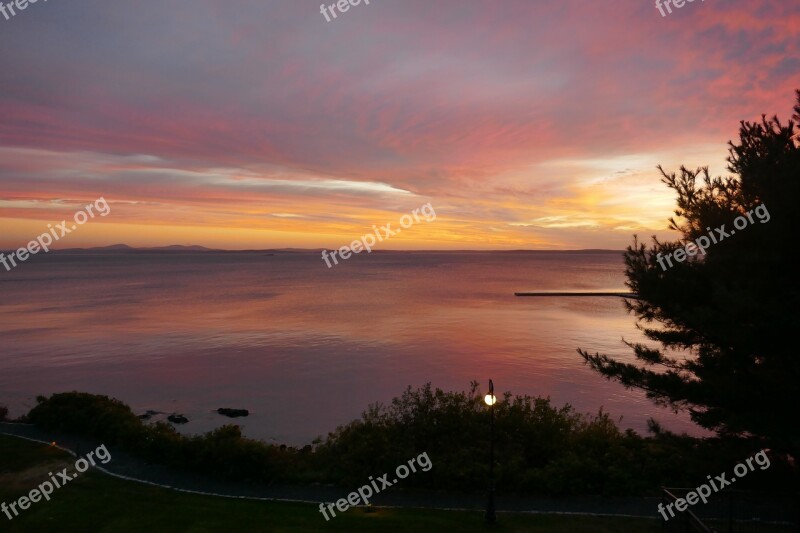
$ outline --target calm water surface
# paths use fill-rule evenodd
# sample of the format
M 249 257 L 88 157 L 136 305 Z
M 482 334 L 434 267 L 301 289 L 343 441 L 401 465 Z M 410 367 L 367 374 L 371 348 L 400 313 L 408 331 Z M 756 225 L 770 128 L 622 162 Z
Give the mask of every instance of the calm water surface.
M 445 389 L 467 389 L 471 380 L 493 380 L 501 391 L 550 396 L 556 404 L 570 403 L 581 412 L 596 412 L 601 407 L 621 420 L 620 425 L 643 431 L 650 416 L 670 429 L 698 434 L 686 418 L 652 405 L 642 394 L 608 382 L 584 366 L 576 347 L 632 358 L 621 340 L 643 340 L 619 298 L 520 298 L 512 295 L 517 290 L 592 289 L 624 289 L 622 254 L 385 253 L 357 256 L 329 270 L 317 254 L 253 254 L 36 255 L 11 273 L 0 272 L 0 399 L 16 416 L 29 410 L 38 394 L 77 390 L 114 396 L 142 412 L 147 409 L 185 414 L 192 421 L 181 429 L 189 433 L 209 430 L 229 421 L 213 412 L 220 407 L 248 408 L 252 416 L 238 420 L 247 436 L 300 445 L 358 416 L 369 403 L 388 401 L 406 388 L 431 383 Z

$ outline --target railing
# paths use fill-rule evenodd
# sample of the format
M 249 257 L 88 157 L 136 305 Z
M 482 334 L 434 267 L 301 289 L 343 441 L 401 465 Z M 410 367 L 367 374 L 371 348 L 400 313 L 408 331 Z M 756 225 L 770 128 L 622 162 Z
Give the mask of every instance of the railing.
M 662 529 L 663 533 L 680 532 L 717 533 L 717 531 L 707 526 L 695 515 L 693 511 L 688 508 L 682 512 L 675 509 L 676 517 L 666 520 L 662 519 Z M 681 490 L 683 489 L 671 489 L 663 488 L 662 495 L 662 503 L 665 508 L 668 508 L 669 504 L 674 503 L 679 497 L 675 495 L 672 491 Z M 671 516 L 672 513 L 666 512 L 667 516 Z M 674 509 L 674 505 L 669 510 Z

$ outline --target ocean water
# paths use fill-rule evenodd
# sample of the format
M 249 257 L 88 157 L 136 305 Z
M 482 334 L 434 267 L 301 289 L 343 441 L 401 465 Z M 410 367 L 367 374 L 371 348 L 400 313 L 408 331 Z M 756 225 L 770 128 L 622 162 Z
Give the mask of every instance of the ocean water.
M 386 402 L 409 386 L 418 387 L 428 382 L 445 389 L 467 390 L 471 380 L 494 381 L 497 390 L 551 397 L 555 404 L 571 403 L 579 412 L 596 413 L 601 407 L 619 420 L 619 426 L 643 432 L 651 416 L 671 430 L 702 434 L 685 417 L 653 405 L 643 394 L 607 381 L 584 365 L 577 347 L 633 359 L 623 340 L 644 340 L 618 297 L 520 298 L 512 293 L 523 290 L 624 290 L 623 257 L 615 253 L 384 253 L 354 256 L 330 270 L 316 253 L 60 254 L 38 255 L 10 272 L 0 272 L 0 403 L 6 403 L 14 416 L 28 411 L 39 394 L 77 390 L 117 397 L 141 413 L 148 409 L 185 414 L 191 421 L 180 429 L 188 433 L 204 432 L 231 421 L 215 413 L 217 407 L 248 408 L 252 415 L 237 420 L 246 435 L 272 442 L 304 444 L 359 416 L 369 403 Z

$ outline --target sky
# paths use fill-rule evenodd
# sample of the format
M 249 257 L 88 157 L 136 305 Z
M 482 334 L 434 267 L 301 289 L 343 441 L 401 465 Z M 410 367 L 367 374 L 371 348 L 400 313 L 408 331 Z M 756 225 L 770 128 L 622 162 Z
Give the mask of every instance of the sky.
M 763 113 L 788 118 L 800 80 L 800 3 L 786 0 L 696 0 L 663 16 L 651 1 L 413 0 L 371 0 L 326 21 L 317 2 L 306 0 L 164 0 L 159 2 L 56 0 L 32 4 L 0 23 L 0 248 L 18 248 L 101 197 L 110 205 L 108 216 L 94 218 L 57 242 L 57 248 L 125 244 L 134 246 L 199 245 L 223 249 L 340 247 L 429 203 L 437 220 L 418 223 L 380 244 L 383 249 L 624 249 L 634 236 L 675 238 L 666 228 L 675 197 L 660 181 L 657 164 L 669 171 L 708 165 L 713 175 L 726 175 L 727 141 L 737 138 L 739 120 L 757 120 Z

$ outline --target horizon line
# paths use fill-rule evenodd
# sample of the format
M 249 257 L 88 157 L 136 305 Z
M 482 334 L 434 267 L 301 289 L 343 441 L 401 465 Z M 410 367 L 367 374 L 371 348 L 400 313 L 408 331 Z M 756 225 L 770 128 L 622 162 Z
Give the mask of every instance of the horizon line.
M 187 245 L 143 246 L 137 247 L 120 243 L 111 245 L 86 247 L 51 248 L 50 251 L 63 253 L 72 251 L 77 252 L 103 251 L 114 252 L 159 251 L 207 253 L 212 252 L 218 253 L 222 252 L 239 253 L 249 252 L 253 253 L 264 252 L 320 253 L 325 250 L 330 251 L 334 248 L 297 248 L 291 247 L 255 249 L 251 248 L 237 249 L 211 248 L 200 245 Z M 561 253 L 589 252 L 602 253 L 622 253 L 626 250 L 619 249 L 593 248 L 558 249 L 532 249 L 520 248 L 498 249 L 468 249 L 399 249 L 371 250 L 377 253 L 443 253 L 476 252 L 480 253 L 503 252 L 538 252 Z M 0 249 L 0 253 L 10 254 L 15 252 L 19 249 Z

